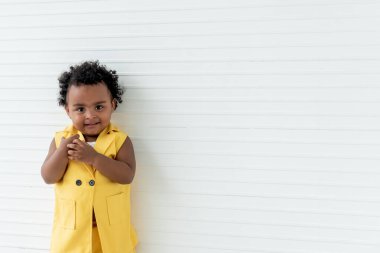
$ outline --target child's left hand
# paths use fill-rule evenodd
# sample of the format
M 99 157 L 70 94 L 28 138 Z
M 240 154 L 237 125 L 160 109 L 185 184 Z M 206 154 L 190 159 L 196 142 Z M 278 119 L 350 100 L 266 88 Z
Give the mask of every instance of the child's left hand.
M 81 161 L 82 162 L 92 165 L 95 159 L 99 154 L 95 151 L 93 147 L 79 139 L 74 139 L 72 143 L 67 145 L 68 149 L 69 147 L 68 154 L 68 159 L 73 160 Z

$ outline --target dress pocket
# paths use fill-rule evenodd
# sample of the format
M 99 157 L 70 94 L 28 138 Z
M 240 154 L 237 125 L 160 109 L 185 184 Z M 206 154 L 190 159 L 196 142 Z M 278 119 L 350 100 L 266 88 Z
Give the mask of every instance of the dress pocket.
M 109 223 L 111 225 L 120 224 L 122 220 L 122 216 L 125 211 L 123 207 L 124 207 L 124 200 L 125 194 L 126 193 L 123 192 L 113 195 L 107 197 L 107 208 Z
M 76 204 L 75 200 L 66 199 L 62 199 L 60 198 L 57 203 L 58 205 L 57 213 L 58 223 L 59 226 L 66 229 L 70 229 L 74 230 L 75 229 L 76 221 Z

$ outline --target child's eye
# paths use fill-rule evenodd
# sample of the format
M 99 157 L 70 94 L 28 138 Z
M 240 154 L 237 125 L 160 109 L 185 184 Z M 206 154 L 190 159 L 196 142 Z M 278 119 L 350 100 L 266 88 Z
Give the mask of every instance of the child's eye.
M 84 112 L 84 108 L 83 107 L 79 107 L 75 110 L 79 112 Z
M 96 108 L 96 110 L 100 111 L 101 110 L 105 107 L 102 105 L 97 105 Z

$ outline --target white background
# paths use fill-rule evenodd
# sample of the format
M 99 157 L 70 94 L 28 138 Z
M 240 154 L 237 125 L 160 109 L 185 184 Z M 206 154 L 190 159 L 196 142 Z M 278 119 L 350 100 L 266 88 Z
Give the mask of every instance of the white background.
M 121 83 L 127 87 L 124 100 L 112 119 L 129 134 L 134 144 L 138 167 L 132 190 L 133 221 L 140 239 L 137 253 L 380 253 L 380 63 L 380 2 L 370 0 L 255 0 L 196 0 L 94 1 L 0 0 L 0 203 L 0 252 L 47 253 L 49 248 L 53 206 L 53 186 L 44 184 L 40 176 L 40 168 L 54 134 L 69 122 L 62 108 L 57 106 L 58 76 L 71 65 L 81 61 L 97 59 L 120 74 Z

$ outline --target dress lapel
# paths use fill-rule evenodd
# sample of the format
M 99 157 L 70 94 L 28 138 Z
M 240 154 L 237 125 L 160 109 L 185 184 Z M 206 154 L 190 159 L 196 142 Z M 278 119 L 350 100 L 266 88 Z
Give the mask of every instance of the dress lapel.
M 117 127 L 110 123 L 99 135 L 95 143 L 94 149 L 99 153 L 105 155 L 107 150 L 114 141 L 115 136 L 113 133 L 116 131 L 118 131 Z

